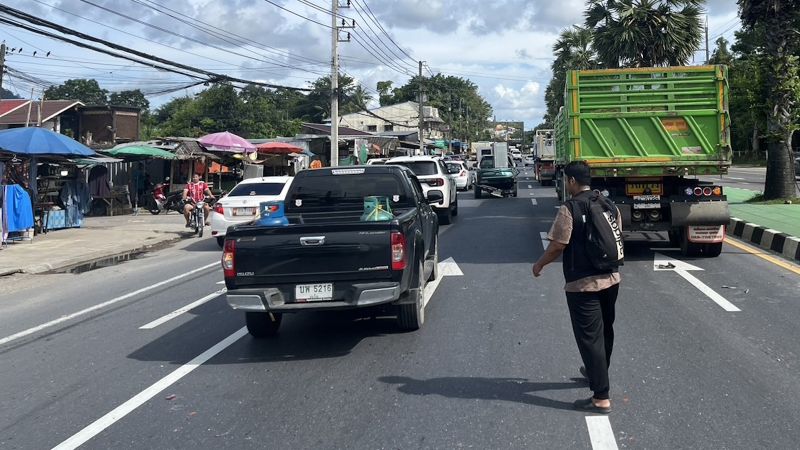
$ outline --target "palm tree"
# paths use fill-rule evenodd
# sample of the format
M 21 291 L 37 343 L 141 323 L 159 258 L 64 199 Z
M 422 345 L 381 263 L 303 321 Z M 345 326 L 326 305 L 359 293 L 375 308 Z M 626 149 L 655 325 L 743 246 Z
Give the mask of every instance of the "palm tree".
M 800 0 L 738 0 L 742 22 L 746 27 L 751 28 L 762 25 L 765 33 L 764 62 L 764 73 L 767 96 L 767 169 L 764 193 L 766 199 L 788 198 L 795 196 L 795 190 L 791 141 L 792 135 L 797 126 L 793 122 L 794 107 L 797 100 L 797 87 L 800 80 L 798 62 L 792 51 L 797 44 L 798 36 L 795 26 L 800 20 Z
M 622 67 L 644 67 L 686 65 L 700 45 L 703 30 L 701 18 L 705 0 L 589 0 L 585 15 L 585 26 L 592 31 L 594 48 L 604 66 L 611 68 Z
M 556 58 L 551 65 L 553 76 L 546 90 L 545 99 L 547 106 L 547 113 L 545 117 L 545 122 L 552 123 L 560 108 L 563 104 L 563 94 L 567 70 L 582 70 L 598 68 L 597 56 L 592 45 L 592 32 L 588 28 L 576 26 L 562 30 L 553 48 Z

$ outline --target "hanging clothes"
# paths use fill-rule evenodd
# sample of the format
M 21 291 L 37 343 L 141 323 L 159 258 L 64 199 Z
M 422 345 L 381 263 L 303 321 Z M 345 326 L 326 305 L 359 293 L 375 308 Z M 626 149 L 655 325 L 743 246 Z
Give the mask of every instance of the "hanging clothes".
M 5 241 L 9 232 L 14 232 L 23 231 L 33 227 L 34 223 L 34 219 L 31 198 L 27 191 L 18 185 L 7 185 L 2 187 L 3 191 L 2 200 L 2 240 Z
M 108 168 L 102 165 L 98 165 L 91 168 L 88 179 L 89 179 L 89 193 L 92 197 L 99 198 L 109 198 L 111 195 L 111 187 L 109 181 Z

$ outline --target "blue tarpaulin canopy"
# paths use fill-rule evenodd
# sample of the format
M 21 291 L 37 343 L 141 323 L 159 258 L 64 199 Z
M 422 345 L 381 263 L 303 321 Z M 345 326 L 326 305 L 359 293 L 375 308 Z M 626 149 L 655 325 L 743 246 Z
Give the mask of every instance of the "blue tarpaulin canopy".
M 95 152 L 91 149 L 77 141 L 67 136 L 46 129 L 35 127 L 26 127 L 4 130 L 0 131 L 0 152 L 5 152 L 23 156 L 54 156 L 79 157 L 96 156 Z

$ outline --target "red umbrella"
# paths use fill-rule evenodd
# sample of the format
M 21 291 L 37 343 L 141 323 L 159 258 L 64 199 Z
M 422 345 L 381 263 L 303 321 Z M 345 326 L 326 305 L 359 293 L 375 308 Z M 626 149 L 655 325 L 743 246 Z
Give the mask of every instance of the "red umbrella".
M 303 149 L 297 146 L 290 144 L 282 142 L 268 142 L 257 145 L 257 149 L 258 153 L 273 154 L 279 154 L 302 153 Z

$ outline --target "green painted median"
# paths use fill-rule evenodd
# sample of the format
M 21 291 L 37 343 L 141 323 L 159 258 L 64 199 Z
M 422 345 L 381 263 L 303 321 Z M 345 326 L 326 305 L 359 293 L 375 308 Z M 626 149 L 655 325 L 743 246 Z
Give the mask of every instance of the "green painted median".
M 783 204 L 751 204 L 746 202 L 761 192 L 744 189 L 725 187 L 724 192 L 728 199 L 732 216 L 764 227 L 774 229 L 790 235 L 800 237 L 800 204 L 787 205 Z

